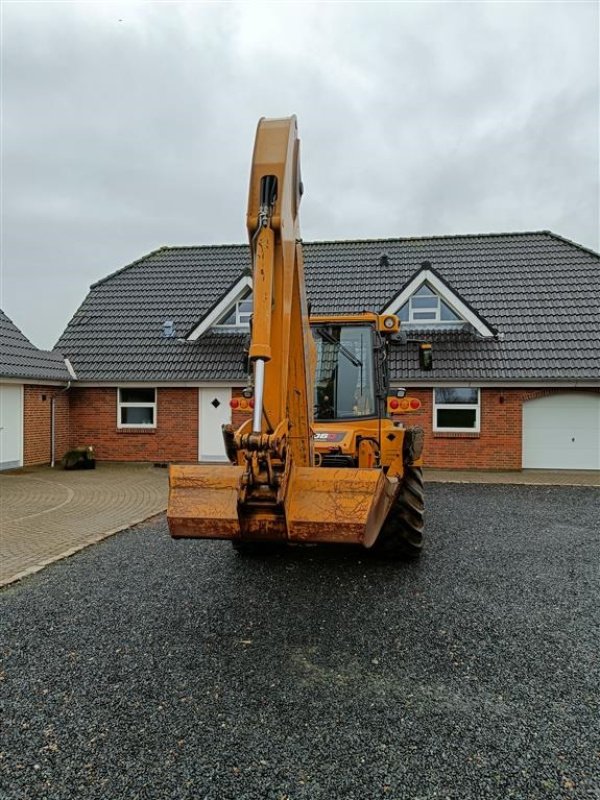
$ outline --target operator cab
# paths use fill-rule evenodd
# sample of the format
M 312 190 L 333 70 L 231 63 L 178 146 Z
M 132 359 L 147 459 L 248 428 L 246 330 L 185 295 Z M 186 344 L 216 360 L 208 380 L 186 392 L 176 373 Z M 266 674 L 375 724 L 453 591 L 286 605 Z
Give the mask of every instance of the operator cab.
M 378 415 L 378 394 L 376 390 L 376 366 L 374 356 L 377 346 L 375 337 L 380 338 L 372 324 L 344 324 L 325 322 L 311 325 L 317 353 L 314 393 L 314 415 L 316 421 L 362 419 L 373 418 Z

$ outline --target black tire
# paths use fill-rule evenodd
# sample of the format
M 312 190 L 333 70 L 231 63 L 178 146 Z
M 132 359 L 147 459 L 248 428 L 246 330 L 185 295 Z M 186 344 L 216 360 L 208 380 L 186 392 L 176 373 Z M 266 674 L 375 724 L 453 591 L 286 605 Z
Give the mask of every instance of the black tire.
M 424 512 L 424 487 L 421 467 L 407 466 L 397 496 L 373 548 L 373 552 L 388 558 L 414 559 L 420 556 L 423 544 Z

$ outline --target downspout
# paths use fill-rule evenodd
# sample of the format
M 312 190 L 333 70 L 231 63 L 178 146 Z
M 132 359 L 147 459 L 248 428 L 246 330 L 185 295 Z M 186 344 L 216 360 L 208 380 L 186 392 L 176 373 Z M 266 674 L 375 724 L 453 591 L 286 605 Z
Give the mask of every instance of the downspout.
M 65 388 L 53 395 L 51 399 L 51 465 L 50 463 L 51 468 L 55 468 L 55 401 L 57 396 L 69 390 L 71 386 L 71 380 L 69 380 Z

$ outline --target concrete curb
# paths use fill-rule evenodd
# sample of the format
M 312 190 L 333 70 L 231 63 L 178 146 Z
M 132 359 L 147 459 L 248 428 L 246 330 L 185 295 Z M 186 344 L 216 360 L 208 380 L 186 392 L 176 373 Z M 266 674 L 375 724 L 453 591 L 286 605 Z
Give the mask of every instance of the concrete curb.
M 546 481 L 531 481 L 512 479 L 508 478 L 503 480 L 485 480 L 480 477 L 469 479 L 429 477 L 425 476 L 423 481 L 427 484 L 436 483 L 445 483 L 466 485 L 466 484 L 494 486 L 504 485 L 517 486 L 539 486 L 572 487 L 600 488 L 600 481 L 596 483 L 570 482 L 559 482 L 550 480 Z
M 161 511 L 153 512 L 149 515 L 139 518 L 124 525 L 96 535 L 89 539 L 85 542 L 74 546 L 65 551 L 28 568 L 7 578 L 0 580 L 0 590 L 1 590 L 23 579 L 40 571 L 46 567 L 52 564 L 67 558 L 109 537 L 138 525 L 150 519 L 163 513 L 166 508 Z

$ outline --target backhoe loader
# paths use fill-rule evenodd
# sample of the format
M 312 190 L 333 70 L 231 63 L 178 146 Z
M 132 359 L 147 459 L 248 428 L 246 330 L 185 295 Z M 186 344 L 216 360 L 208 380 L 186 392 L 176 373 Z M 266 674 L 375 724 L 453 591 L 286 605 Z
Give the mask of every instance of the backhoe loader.
M 274 544 L 339 543 L 363 545 L 390 556 L 415 557 L 421 552 L 424 502 L 421 465 L 423 430 L 392 421 L 390 412 L 400 408 L 399 400 L 388 396 L 387 357 L 390 339 L 400 329 L 397 316 L 371 313 L 308 318 L 299 223 L 299 208 L 302 190 L 296 117 L 259 120 L 252 161 L 247 216 L 252 259 L 253 305 L 249 351 L 250 381 L 244 392 L 250 414 L 238 429 L 224 425 L 223 434 L 230 465 L 170 465 L 168 521 L 172 537 L 227 539 L 241 552 L 263 550 Z M 400 401 L 407 411 L 420 405 L 418 399 Z

